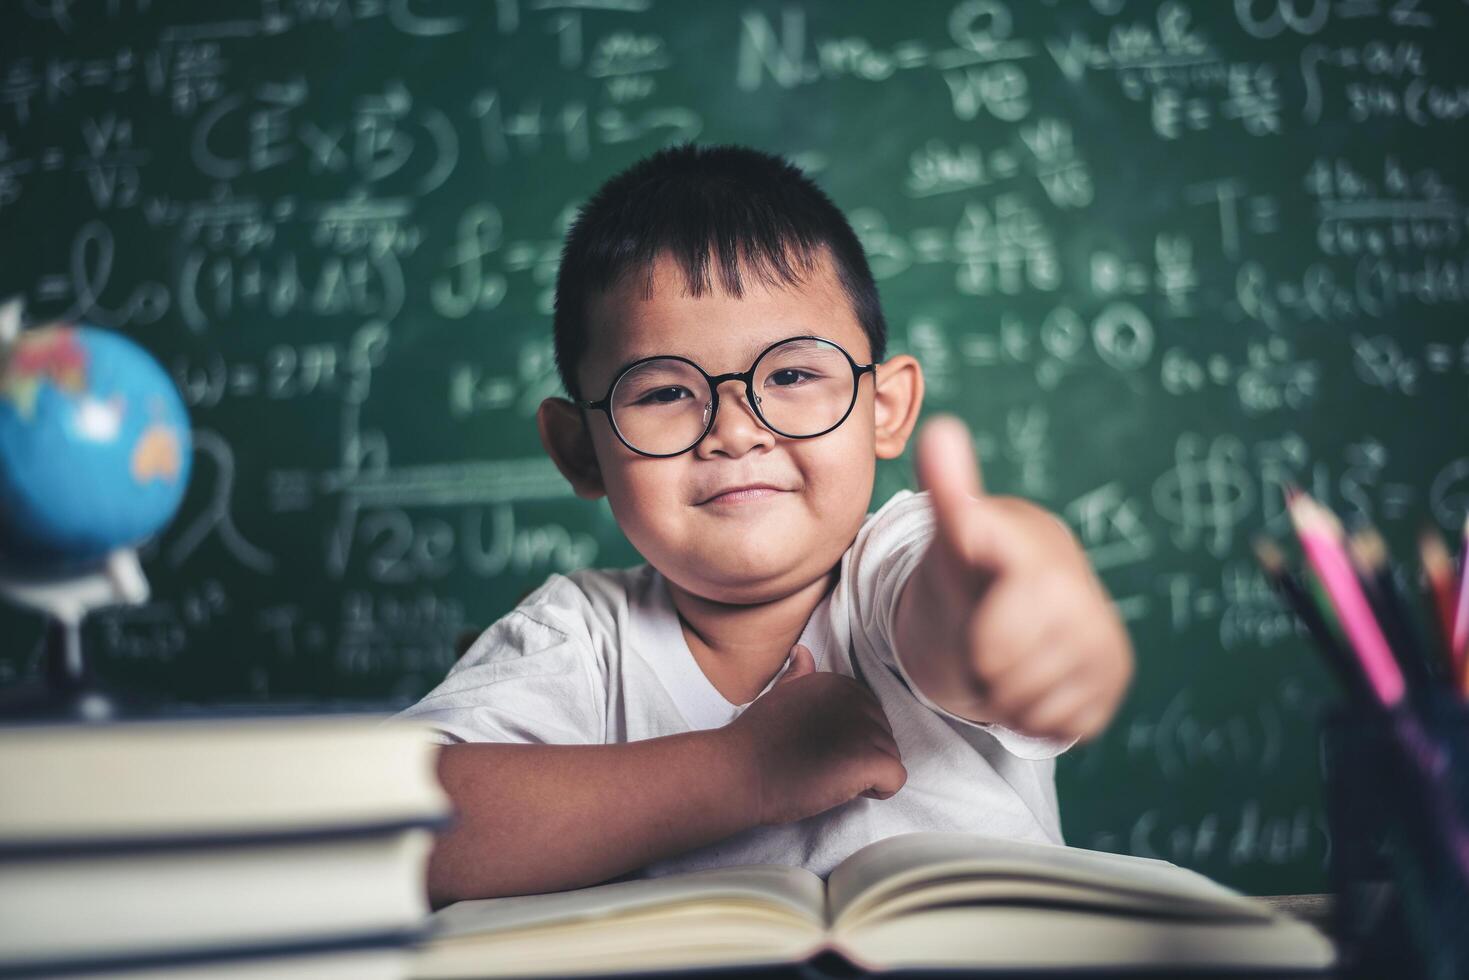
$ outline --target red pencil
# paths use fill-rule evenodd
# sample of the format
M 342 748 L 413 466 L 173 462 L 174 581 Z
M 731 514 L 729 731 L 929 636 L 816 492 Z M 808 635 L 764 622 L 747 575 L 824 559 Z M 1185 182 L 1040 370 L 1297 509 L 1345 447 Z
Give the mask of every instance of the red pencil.
M 1460 655 L 1453 649 L 1453 631 L 1454 609 L 1452 580 L 1453 576 L 1452 562 L 1448 550 L 1436 529 L 1424 526 L 1419 535 L 1420 557 L 1429 592 L 1432 597 L 1436 623 L 1442 640 L 1442 652 L 1455 690 L 1462 690 L 1463 673 Z

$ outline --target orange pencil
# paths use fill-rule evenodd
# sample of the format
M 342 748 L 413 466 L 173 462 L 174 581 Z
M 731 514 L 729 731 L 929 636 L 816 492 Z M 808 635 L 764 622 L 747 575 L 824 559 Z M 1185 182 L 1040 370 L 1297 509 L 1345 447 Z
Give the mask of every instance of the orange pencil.
M 1461 656 L 1453 649 L 1453 631 L 1454 607 L 1452 590 L 1453 570 L 1450 555 L 1437 530 L 1431 527 L 1424 527 L 1419 534 L 1419 550 L 1424 573 L 1433 602 L 1434 618 L 1442 640 L 1442 650 L 1450 677 L 1456 690 L 1462 690 Z
M 1386 543 L 1375 529 L 1367 524 L 1349 536 L 1347 547 L 1367 597 L 1411 688 L 1424 692 L 1434 683 L 1429 661 L 1420 650 L 1414 631 L 1399 596 L 1389 563 Z

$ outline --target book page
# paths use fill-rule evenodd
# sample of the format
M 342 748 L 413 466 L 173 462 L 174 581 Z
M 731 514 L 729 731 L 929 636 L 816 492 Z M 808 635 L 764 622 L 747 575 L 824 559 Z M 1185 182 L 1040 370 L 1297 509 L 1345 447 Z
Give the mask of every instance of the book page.
M 1073 903 L 1092 894 L 1099 905 L 1142 913 L 1254 919 L 1270 919 L 1268 909 L 1203 876 L 1163 861 L 1055 845 L 985 837 L 967 833 L 920 832 L 895 836 L 864 847 L 841 862 L 827 879 L 832 921 L 837 927 L 880 910 L 882 904 L 928 885 L 945 885 L 947 901 L 957 901 L 956 893 L 946 886 L 965 881 L 1025 881 L 1026 897 L 1034 902 L 1045 893 L 1033 887 L 1038 883 L 1068 886 L 1056 891 L 1055 901 Z M 999 900 L 1005 889 L 992 885 L 974 900 Z
M 1336 961 L 1332 941 L 1308 925 L 1282 916 L 1267 921 L 1174 919 L 1109 915 L 1070 909 L 1000 906 L 937 908 L 919 915 L 887 918 L 865 925 L 839 942 L 841 954 L 868 972 L 907 970 L 1096 971 L 1183 971 L 1268 971 L 1271 976 L 1298 971 L 1325 971 Z
M 803 920 L 820 929 L 824 926 L 824 884 L 820 877 L 802 867 L 757 865 L 699 871 L 655 878 L 613 882 L 581 889 L 533 895 L 463 901 L 447 906 L 430 917 L 435 940 L 561 924 L 568 925 L 676 905 L 728 902 L 763 904 Z

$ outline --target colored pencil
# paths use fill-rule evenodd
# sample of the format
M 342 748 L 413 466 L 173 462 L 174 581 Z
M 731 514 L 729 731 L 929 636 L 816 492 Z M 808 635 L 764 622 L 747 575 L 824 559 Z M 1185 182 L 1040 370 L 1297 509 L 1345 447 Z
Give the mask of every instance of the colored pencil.
M 1395 707 L 1403 700 L 1405 689 L 1404 678 L 1364 594 L 1342 544 L 1343 533 L 1338 519 L 1303 492 L 1293 489 L 1288 492 L 1288 512 L 1309 562 L 1330 597 L 1350 646 L 1354 649 L 1375 695 L 1385 706 Z
M 1430 816 L 1441 851 L 1453 862 L 1462 881 L 1469 881 L 1469 831 L 1448 778 L 1450 761 L 1444 746 L 1429 734 L 1407 698 L 1403 676 L 1369 604 L 1345 551 L 1341 524 L 1331 512 L 1294 487 L 1286 487 L 1287 507 L 1296 534 L 1348 642 L 1357 654 L 1360 673 L 1376 698 L 1385 706 L 1395 740 L 1418 779 L 1422 803 Z M 1330 658 L 1329 645 L 1322 643 L 1323 654 Z
M 1454 607 L 1452 592 L 1453 569 L 1449 552 L 1437 530 L 1426 525 L 1419 534 L 1419 549 L 1423 570 L 1432 599 L 1434 617 L 1442 642 L 1442 653 L 1455 689 L 1461 689 L 1462 679 L 1461 659 L 1452 647 Z
M 1303 587 L 1314 599 L 1316 605 L 1331 634 L 1337 638 L 1339 649 L 1346 650 L 1346 638 L 1328 595 L 1315 575 L 1298 575 L 1298 579 L 1302 582 Z
M 1462 671 L 1469 674 L 1469 669 L 1462 666 L 1469 657 L 1469 515 L 1466 515 L 1460 554 L 1460 572 L 1457 607 L 1452 634 L 1452 649 Z
M 1420 649 L 1408 615 L 1403 605 L 1389 564 L 1386 543 L 1378 532 L 1369 525 L 1361 527 L 1348 538 L 1347 548 L 1368 600 L 1411 687 L 1424 694 L 1433 683 L 1433 677 Z
M 1287 567 L 1285 557 L 1275 542 L 1262 535 L 1255 538 L 1253 546 L 1258 561 L 1272 585 L 1281 596 L 1287 608 L 1304 624 L 1330 668 L 1348 694 L 1359 701 L 1371 704 L 1372 696 L 1364 678 L 1338 640 L 1322 613 L 1321 609 L 1308 593 L 1298 577 Z

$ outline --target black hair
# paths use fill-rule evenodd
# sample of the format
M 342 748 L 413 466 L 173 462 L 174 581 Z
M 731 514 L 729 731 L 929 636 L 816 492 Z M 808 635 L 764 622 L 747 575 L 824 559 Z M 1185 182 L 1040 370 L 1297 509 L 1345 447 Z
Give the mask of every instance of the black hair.
M 827 195 L 799 169 L 781 157 L 742 146 L 681 144 L 655 153 L 608 179 L 580 210 L 566 237 L 557 278 L 554 320 L 555 362 L 568 396 L 581 399 L 575 375 L 587 332 L 586 310 L 592 295 L 611 289 L 624 275 L 641 272 L 645 277 L 644 296 L 652 296 L 654 260 L 665 252 L 680 266 L 689 294 L 703 297 L 714 287 L 711 262 L 717 267 L 718 286 L 731 296 L 743 295 L 742 268 L 770 286 L 799 284 L 813 269 L 823 248 L 829 250 L 838 278 L 870 343 L 873 361 L 883 359 L 886 328 L 875 283 L 856 233 Z

